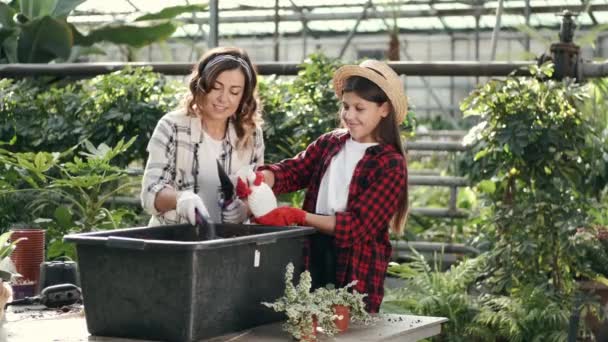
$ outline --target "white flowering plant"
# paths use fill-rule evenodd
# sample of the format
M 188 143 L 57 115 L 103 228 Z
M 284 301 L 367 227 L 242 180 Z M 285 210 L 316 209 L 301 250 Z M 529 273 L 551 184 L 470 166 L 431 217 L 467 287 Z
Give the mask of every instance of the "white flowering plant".
M 263 302 L 262 304 L 278 312 L 284 312 L 288 318 L 283 325 L 283 329 L 297 339 L 310 338 L 310 334 L 315 326 L 314 321 L 317 321 L 317 330 L 331 337 L 338 332 L 334 320 L 343 318 L 334 313 L 333 307 L 338 304 L 350 307 L 352 320 L 366 324 L 372 321 L 371 317 L 365 310 L 363 298 L 367 295 L 348 291 L 356 284 L 356 280 L 343 288 L 337 289 L 331 285 L 311 291 L 312 280 L 309 271 L 301 272 L 299 281 L 297 285 L 293 284 L 294 268 L 293 264 L 289 263 L 286 268 L 285 279 L 285 291 L 283 296 L 276 299 L 273 303 Z

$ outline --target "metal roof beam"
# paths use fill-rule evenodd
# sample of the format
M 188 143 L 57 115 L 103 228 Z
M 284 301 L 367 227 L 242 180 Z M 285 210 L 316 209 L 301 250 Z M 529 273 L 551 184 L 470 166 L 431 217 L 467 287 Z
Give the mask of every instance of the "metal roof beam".
M 474 16 L 477 12 L 480 15 L 495 15 L 496 7 L 479 7 L 475 8 L 463 8 L 441 9 L 434 8 L 426 10 L 400 10 L 395 15 L 399 18 L 439 17 L 453 17 Z M 306 21 L 357 20 L 361 12 L 343 13 L 321 13 L 309 12 L 303 14 L 297 13 L 278 15 L 281 22 L 295 21 L 299 22 Z M 275 22 L 275 14 L 261 15 L 250 15 L 236 16 L 224 15 L 227 13 L 222 9 L 220 20 L 221 24 L 242 23 L 246 23 Z M 546 5 L 544 6 L 535 6 L 530 8 L 530 13 L 536 14 L 541 13 L 560 13 L 564 10 L 569 10 L 572 12 L 578 12 L 581 10 L 580 5 Z M 183 22 L 198 24 L 209 24 L 210 20 L 207 11 L 193 18 L 184 18 Z M 506 7 L 502 10 L 504 15 L 526 15 L 526 6 L 515 6 L 513 7 Z M 394 13 L 377 11 L 367 15 L 367 19 L 382 19 L 392 17 Z M 608 11 L 608 4 L 596 4 L 588 6 L 588 12 Z M 97 25 L 104 24 L 108 21 L 102 20 L 90 20 L 82 22 L 76 22 L 77 25 Z
M 466 8 L 442 9 L 416 10 L 400 10 L 395 13 L 398 18 L 431 17 L 439 17 L 470 16 L 474 15 L 476 11 L 482 15 L 495 15 L 496 11 L 496 7 L 485 7 L 476 9 Z M 304 20 L 309 21 L 350 20 L 357 20 L 361 13 L 313 13 L 304 13 Z M 221 16 L 221 23 L 232 23 L 271 22 L 275 19 L 273 14 L 267 15 L 235 16 Z M 572 12 L 578 12 L 581 6 L 570 5 L 564 6 L 548 5 L 546 6 L 536 6 L 531 8 L 531 13 L 560 13 L 564 10 L 569 10 Z M 502 10 L 504 14 L 512 14 L 523 15 L 525 12 L 525 6 L 519 6 L 515 7 L 506 7 Z M 288 14 L 279 16 L 280 21 L 303 21 L 302 14 Z M 383 12 L 373 12 L 366 17 L 369 19 L 379 19 L 386 18 L 393 15 L 393 13 Z M 608 11 L 608 4 L 589 5 L 589 11 Z M 195 20 L 205 23 L 209 22 L 207 17 L 200 17 Z

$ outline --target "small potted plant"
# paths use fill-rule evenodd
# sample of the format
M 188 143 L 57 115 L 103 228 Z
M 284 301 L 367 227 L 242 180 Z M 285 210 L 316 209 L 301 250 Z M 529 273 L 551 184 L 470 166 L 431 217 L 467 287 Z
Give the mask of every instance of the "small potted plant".
M 311 277 L 308 271 L 302 272 L 297 287 L 293 283 L 293 277 L 294 267 L 291 262 L 286 266 L 285 281 L 285 292 L 283 296 L 277 299 L 272 303 L 263 302 L 262 304 L 279 312 L 285 312 L 287 319 L 282 328 L 300 341 L 315 341 L 318 331 L 330 336 L 346 329 L 350 320 L 366 323 L 371 322 L 371 317 L 365 310 L 363 299 L 366 295 L 348 291 L 355 285 L 356 281 L 349 284 L 345 287 L 337 289 L 332 285 L 311 292 Z M 349 312 L 341 311 L 340 306 L 347 307 Z
M 365 304 L 363 299 L 366 295 L 357 292 L 354 288 L 358 281 L 356 280 L 341 288 L 335 288 L 334 284 L 329 284 L 325 287 L 315 290 L 313 297 L 317 302 L 317 306 L 325 308 L 329 308 L 334 315 L 333 324 L 338 332 L 342 332 L 348 329 L 350 321 L 359 323 L 368 324 L 372 321 L 372 317 L 365 309 Z
M 284 312 L 288 318 L 283 325 L 283 329 L 289 333 L 295 338 L 302 341 L 312 341 L 316 340 L 317 328 L 317 322 L 324 314 L 316 304 L 310 291 L 311 287 L 311 277 L 308 271 L 303 272 L 296 287 L 293 283 L 294 266 L 291 262 L 286 266 L 285 281 L 285 291 L 283 296 L 277 299 L 273 303 L 263 302 L 262 304 L 278 312 Z

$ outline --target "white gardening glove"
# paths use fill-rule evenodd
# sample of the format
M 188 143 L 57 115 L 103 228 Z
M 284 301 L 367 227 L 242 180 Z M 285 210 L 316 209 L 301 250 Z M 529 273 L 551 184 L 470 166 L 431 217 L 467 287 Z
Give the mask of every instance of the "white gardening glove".
M 195 212 L 198 211 L 205 219 L 209 220 L 209 215 L 208 211 L 201 198 L 197 195 L 191 191 L 186 190 L 184 191 L 178 191 L 176 199 L 177 199 L 176 209 L 178 216 L 188 221 L 192 225 L 196 225 L 196 216 Z
M 247 204 L 243 201 L 239 199 L 235 199 L 235 200 L 222 210 L 222 222 L 227 223 L 243 223 L 248 217 L 248 208 Z

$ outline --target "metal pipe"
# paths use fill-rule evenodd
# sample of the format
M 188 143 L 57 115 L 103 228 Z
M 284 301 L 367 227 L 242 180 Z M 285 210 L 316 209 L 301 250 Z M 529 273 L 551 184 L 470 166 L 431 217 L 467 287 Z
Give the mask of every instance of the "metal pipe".
M 530 0 L 525 0 L 524 14 L 525 16 L 525 24 L 528 28 L 530 25 L 530 19 L 531 11 Z M 526 52 L 530 52 L 530 36 L 527 34 L 525 34 L 525 40 L 524 44 Z
M 411 214 L 416 215 L 432 217 L 453 218 L 464 218 L 468 217 L 468 213 L 460 210 L 456 210 L 456 211 L 448 209 L 442 208 L 411 208 L 410 211 Z
M 279 61 L 279 25 L 280 21 L 279 16 L 279 0 L 275 0 L 275 6 L 274 27 L 274 34 L 273 43 L 274 57 L 274 61 L 277 62 Z
M 449 89 L 450 95 L 450 114 L 452 118 L 454 118 L 457 112 L 453 109 L 456 101 L 455 98 L 455 80 L 453 76 L 451 76 L 450 79 L 450 85 Z M 455 60 L 455 38 L 453 33 L 450 33 L 450 60 L 453 61 Z
M 419 186 L 437 186 L 460 187 L 464 187 L 469 185 L 469 181 L 466 177 L 444 176 L 437 176 L 413 175 L 408 176 L 408 185 Z
M 450 186 L 450 197 L 449 201 L 448 208 L 449 209 L 453 211 L 457 211 L 458 210 L 457 205 L 457 201 L 458 189 L 456 186 L 452 186 L 451 188 Z
M 460 152 L 465 151 L 469 149 L 460 142 L 446 141 L 407 141 L 404 145 L 406 151 L 410 151 L 414 150 L 419 151 L 437 151 Z
M 401 251 L 409 251 L 411 246 L 414 249 L 419 252 L 440 252 L 462 254 L 472 254 L 476 255 L 481 254 L 479 250 L 473 247 L 464 244 L 456 243 L 442 243 L 438 242 L 416 241 L 390 240 L 394 250 Z
M 490 61 L 491 61 L 495 60 L 497 44 L 498 37 L 501 26 L 501 18 L 503 9 L 504 1 L 505 0 L 499 0 L 498 6 L 496 10 L 496 20 L 495 25 L 493 29 L 491 40 L 491 50 Z
M 218 42 L 219 32 L 218 28 L 219 24 L 219 9 L 218 0 L 210 0 L 209 3 L 209 20 L 208 18 L 209 30 L 207 44 L 210 49 L 218 46 Z
M 436 8 L 425 10 L 398 10 L 393 13 L 399 18 L 432 17 L 458 17 L 469 16 L 473 13 L 481 15 L 494 15 L 496 11 L 496 7 L 480 7 L 474 11 L 470 8 L 454 8 L 446 9 Z M 336 12 L 325 13 L 305 13 L 303 18 L 307 21 L 353 20 L 355 20 L 361 15 L 357 12 Z M 237 15 L 233 16 L 223 15 L 221 23 L 239 23 L 270 22 L 274 22 L 274 14 L 266 15 Z M 574 5 L 548 5 L 546 6 L 536 6 L 530 9 L 532 13 L 557 13 L 567 9 L 572 12 L 576 12 L 580 11 L 580 6 Z M 280 15 L 280 22 L 295 21 L 302 22 L 302 15 L 298 13 Z M 521 15 L 525 10 L 525 6 L 515 6 L 511 7 L 505 7 L 503 14 Z M 393 14 L 378 11 L 375 13 L 369 13 L 367 19 L 393 18 Z M 589 7 L 591 11 L 608 11 L 608 4 L 596 4 Z M 210 20 L 202 15 L 195 20 L 206 24 Z M 185 18 L 185 22 L 192 23 L 189 18 Z
M 54 76 L 76 76 L 83 77 L 109 73 L 128 67 L 151 67 L 154 71 L 167 75 L 188 75 L 191 71 L 193 64 L 189 63 L 110 62 L 101 63 L 69 63 L 47 64 L 0 64 L 0 78 L 49 75 Z M 397 73 L 417 76 L 505 76 L 516 70 L 518 75 L 529 75 L 528 70 L 518 70 L 536 64 L 530 61 L 514 62 L 472 62 L 468 61 L 440 62 L 387 62 Z M 260 75 L 297 75 L 300 62 L 260 62 L 255 65 Z M 587 70 L 604 70 L 606 63 L 593 63 Z M 600 74 L 596 73 L 587 77 L 598 77 L 608 75 L 604 73 Z
M 466 135 L 468 131 L 464 130 L 432 130 L 430 131 L 416 131 L 415 134 L 416 137 L 443 137 L 460 139 Z
M 0 64 L 0 78 L 36 76 L 65 76 L 88 77 L 109 73 L 129 67 L 151 67 L 153 71 L 168 75 L 177 75 L 181 76 L 190 74 L 193 63 L 159 63 L 137 62 L 105 62 L 103 63 L 70 63 L 48 64 Z M 443 62 L 400 62 L 387 62 L 397 73 L 412 76 L 505 76 L 514 71 L 516 75 L 529 76 L 527 68 L 536 64 L 530 61 L 516 62 L 475 62 L 465 61 Z M 300 69 L 298 62 L 260 62 L 255 65 L 260 75 L 296 75 Z M 608 77 L 608 62 L 582 63 L 582 75 L 586 78 Z

